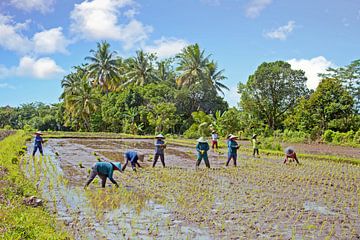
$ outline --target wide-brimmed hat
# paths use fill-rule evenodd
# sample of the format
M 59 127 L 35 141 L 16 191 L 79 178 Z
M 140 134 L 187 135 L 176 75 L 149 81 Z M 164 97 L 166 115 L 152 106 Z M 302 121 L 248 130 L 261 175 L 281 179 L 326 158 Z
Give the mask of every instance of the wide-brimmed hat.
M 256 134 L 254 134 L 253 133 L 252 138 L 254 138 L 258 135 Z
M 196 141 L 202 143 L 208 142 L 207 141 L 204 137 L 201 137 Z
M 231 134 L 229 138 L 230 139 L 235 139 L 239 137 L 236 136 Z
M 159 134 L 154 137 L 156 138 L 160 138 L 165 139 L 165 137 L 161 134 Z
M 40 131 L 35 132 L 36 135 L 42 135 L 44 134 Z
M 120 162 L 110 162 L 115 166 L 121 171 L 122 170 L 122 166 Z

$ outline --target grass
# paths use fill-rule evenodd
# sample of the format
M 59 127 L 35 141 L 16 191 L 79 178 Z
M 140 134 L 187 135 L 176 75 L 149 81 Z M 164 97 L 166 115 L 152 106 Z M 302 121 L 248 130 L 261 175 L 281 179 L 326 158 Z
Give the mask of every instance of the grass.
M 23 157 L 19 153 L 23 154 L 23 147 L 28 136 L 21 131 L 18 132 L 6 138 L 0 142 L 0 179 L 1 183 L 0 188 L 0 239 L 71 239 L 69 235 L 61 229 L 58 226 L 53 216 L 48 213 L 45 208 L 41 207 L 35 208 L 23 205 L 23 199 L 28 196 L 34 195 L 39 197 L 39 195 L 35 188 L 34 184 L 23 175 L 19 165 L 19 161 L 14 161 L 14 159 L 18 159 Z

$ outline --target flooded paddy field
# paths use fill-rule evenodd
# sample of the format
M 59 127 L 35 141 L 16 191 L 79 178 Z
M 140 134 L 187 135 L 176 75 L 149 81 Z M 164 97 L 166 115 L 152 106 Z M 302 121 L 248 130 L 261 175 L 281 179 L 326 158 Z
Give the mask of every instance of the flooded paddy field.
M 42 193 L 47 205 L 74 235 L 76 239 L 270 239 L 360 239 L 360 166 L 308 159 L 300 159 L 302 164 L 298 166 L 292 163 L 284 165 L 279 157 L 264 156 L 254 159 L 249 153 L 239 152 L 238 168 L 231 167 L 225 168 L 226 150 L 218 152 L 209 151 L 211 170 L 205 169 L 202 162 L 200 170 L 195 170 L 195 148 L 168 144 L 165 153 L 167 168 L 163 169 L 160 162 L 152 169 L 154 148 L 152 139 L 49 139 L 44 148 L 45 156 L 33 159 L 28 156 L 23 159 L 22 168 L 28 177 L 34 181 Z M 99 160 L 124 162 L 123 153 L 131 148 L 145 155 L 144 162 L 139 163 L 145 167 L 134 172 L 128 167 L 124 173 L 114 171 L 114 178 L 118 181 L 120 188 L 116 188 L 108 181 L 106 188 L 102 189 L 99 181 L 94 181 L 86 191 L 83 188 L 92 165 Z

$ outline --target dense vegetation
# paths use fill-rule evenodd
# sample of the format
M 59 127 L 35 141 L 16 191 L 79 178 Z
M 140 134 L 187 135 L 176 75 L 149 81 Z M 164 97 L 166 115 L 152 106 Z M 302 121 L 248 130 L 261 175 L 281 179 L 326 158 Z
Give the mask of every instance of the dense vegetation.
M 342 139 L 350 143 L 359 144 L 360 132 L 360 60 L 353 61 L 349 66 L 328 69 L 327 73 L 321 75 L 322 79 L 316 91 L 308 90 L 305 84 L 307 80 L 303 71 L 291 69 L 290 64 L 282 61 L 262 63 L 248 79 L 247 83 L 239 83 L 238 90 L 241 96 L 238 108 L 229 108 L 227 103 L 223 98 L 228 89 L 222 82 L 226 78 L 223 70 L 219 70 L 217 63 L 196 44 L 186 47 L 175 58 L 159 59 L 154 55 L 139 50 L 134 57 L 122 58 L 111 50 L 108 42 L 100 42 L 95 50 L 91 50 L 84 63 L 74 67 L 72 72 L 65 76 L 61 82 L 63 89 L 60 103 L 51 105 L 39 103 L 24 104 L 19 107 L 0 107 L 0 128 L 87 131 L 118 132 L 137 134 L 153 134 L 159 132 L 166 134 L 182 134 L 188 137 L 198 137 L 200 133 L 209 134 L 211 129 L 215 129 L 223 136 L 229 133 L 238 133 L 247 136 L 256 133 L 266 136 L 276 136 L 290 140 L 325 140 L 331 142 L 337 142 Z M 346 138 L 339 136 L 346 133 Z

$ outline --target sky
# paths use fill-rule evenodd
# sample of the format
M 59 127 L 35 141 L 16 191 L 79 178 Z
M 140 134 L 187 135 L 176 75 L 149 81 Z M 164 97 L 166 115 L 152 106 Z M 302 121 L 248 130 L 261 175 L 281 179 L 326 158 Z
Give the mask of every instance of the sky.
M 0 106 L 16 106 L 32 102 L 57 103 L 61 92 L 61 79 L 71 71 L 73 66 L 85 63 L 84 58 L 90 55 L 89 51 L 96 48 L 96 43 L 105 40 L 111 44 L 111 48 L 123 57 L 133 56 L 136 50 L 142 49 L 147 52 L 156 53 L 160 59 L 176 55 L 187 45 L 197 43 L 218 63 L 219 68 L 225 70 L 224 74 L 227 78 L 224 82 L 230 89 L 224 96 L 231 106 L 236 106 L 239 101 L 237 86 L 239 82 L 245 82 L 261 63 L 281 60 L 289 62 L 293 69 L 303 69 L 308 79 L 307 87 L 314 90 L 320 81 L 316 74 L 324 72 L 329 67 L 347 66 L 352 61 L 360 58 L 360 0 L 211 0 L 30 0 L 0 0 Z

